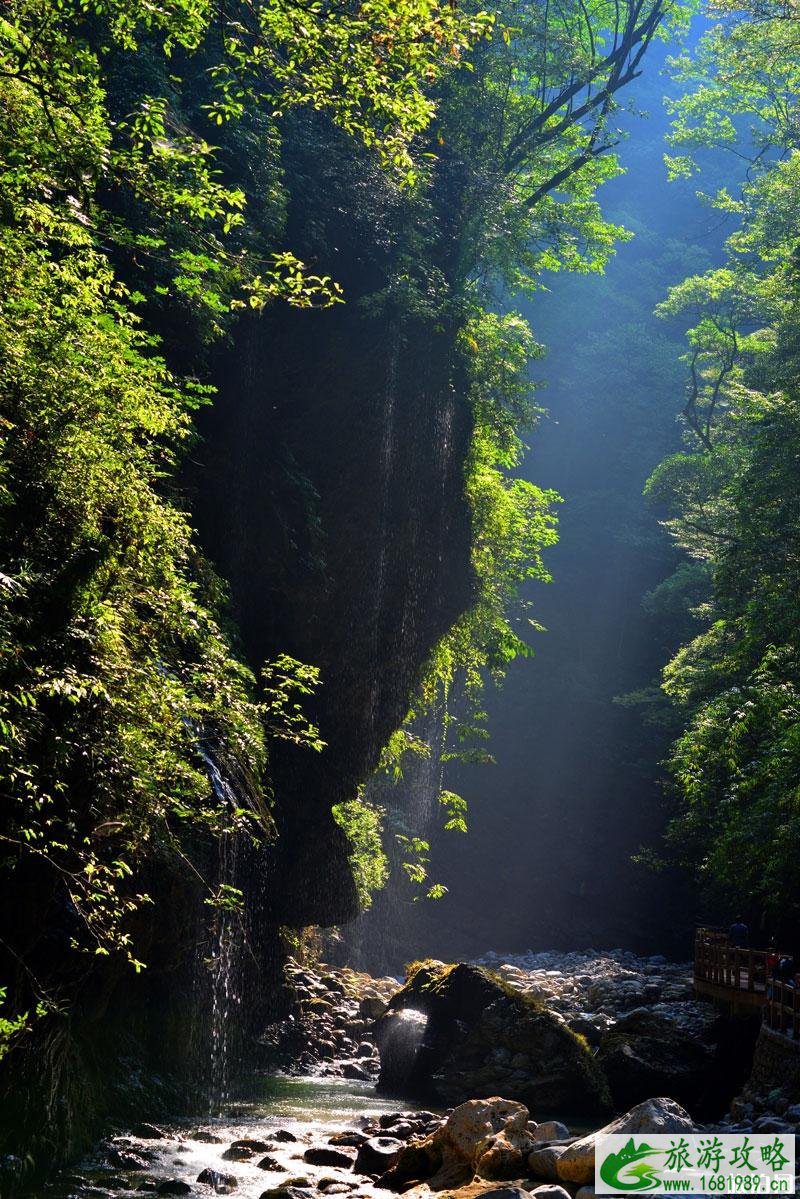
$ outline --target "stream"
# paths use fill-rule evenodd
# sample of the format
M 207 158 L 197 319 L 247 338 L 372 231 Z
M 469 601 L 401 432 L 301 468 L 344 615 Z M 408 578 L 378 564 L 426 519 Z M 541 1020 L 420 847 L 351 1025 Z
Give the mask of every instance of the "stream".
M 558 1182 L 555 1160 L 538 1160 L 539 1147 L 556 1156 L 581 1136 L 602 1126 L 610 1108 L 635 1122 L 641 1104 L 650 1117 L 672 1121 L 673 1130 L 693 1127 L 679 1101 L 689 1104 L 695 1119 L 718 1121 L 744 1079 L 725 1078 L 726 1094 L 709 1097 L 709 1078 L 720 1074 L 731 1051 L 713 1007 L 693 998 L 689 966 L 657 956 L 642 959 L 624 950 L 487 954 L 483 966 L 423 963 L 403 990 L 408 1006 L 397 1006 L 399 981 L 392 977 L 375 978 L 341 966 L 286 964 L 294 1002 L 288 1017 L 266 1029 L 257 1047 L 261 1062 L 251 1058 L 233 1086 L 213 1068 L 209 1080 L 215 1098 L 206 1114 L 117 1128 L 76 1164 L 28 1199 L 132 1199 L 146 1195 L 234 1196 L 238 1199 L 386 1199 L 385 1176 L 410 1142 L 419 1145 L 452 1120 L 470 1123 L 467 1099 L 502 1109 L 508 1098 L 524 1120 L 511 1134 L 514 1162 L 481 1177 L 525 1178 L 530 1166 L 531 1184 Z M 393 1095 L 439 1093 L 440 1111 L 414 1110 L 376 1090 L 379 1062 L 382 1088 Z M 224 1033 L 232 1013 L 223 1005 L 211 1065 L 228 1062 Z M 759 1131 L 762 1119 L 752 1103 L 740 1103 L 736 1118 Z M 414 1076 L 422 1046 L 427 1070 L 437 1069 L 435 1090 Z M 430 1177 L 415 1148 L 408 1159 L 415 1182 Z M 471 1128 L 452 1143 L 484 1145 L 487 1134 Z M 515 1115 L 493 1110 L 488 1119 L 494 1132 Z M 451 1036 L 461 1036 L 459 1056 L 448 1056 Z M 419 1007 L 437 1003 L 435 1026 Z M 612 1089 L 603 1099 L 604 1079 Z
M 107 1199 L 137 1194 L 234 1194 L 241 1199 L 255 1199 L 274 1188 L 291 1183 L 290 1199 L 302 1199 L 313 1192 L 366 1196 L 373 1190 L 366 1180 L 357 1185 L 352 1178 L 351 1164 L 310 1163 L 303 1158 L 307 1150 L 329 1148 L 329 1138 L 402 1111 L 400 1102 L 376 1096 L 374 1084 L 324 1077 L 257 1076 L 245 1083 L 235 1103 L 228 1104 L 219 1116 L 139 1125 L 127 1132 L 106 1139 L 73 1169 L 57 1177 L 41 1195 L 46 1197 L 80 1195 L 81 1199 Z

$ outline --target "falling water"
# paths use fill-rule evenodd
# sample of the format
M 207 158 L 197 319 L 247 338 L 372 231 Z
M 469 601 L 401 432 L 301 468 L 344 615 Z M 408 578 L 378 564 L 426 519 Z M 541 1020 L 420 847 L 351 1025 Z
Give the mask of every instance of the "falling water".
M 210 952 L 204 960 L 206 980 L 210 971 L 210 1055 L 207 1061 L 207 1086 L 209 1114 L 219 1113 L 229 1099 L 232 1062 L 231 1031 L 239 1026 L 237 1011 L 241 1004 L 241 965 L 244 942 L 242 914 L 237 908 L 219 906 L 216 911 L 212 927 Z M 235 887 L 239 876 L 239 858 L 241 850 L 241 836 L 237 831 L 223 833 L 219 840 L 218 885 Z M 214 758 L 202 742 L 198 742 L 198 750 L 204 761 L 216 800 L 230 812 L 239 807 L 235 792 L 222 774 Z
M 379 515 L 378 546 L 378 560 L 375 580 L 372 624 L 373 632 L 372 662 L 376 664 L 371 681 L 370 702 L 370 733 L 374 732 L 377 708 L 378 672 L 377 665 L 381 660 L 380 633 L 386 586 L 386 572 L 390 531 L 389 526 L 390 505 L 395 453 L 397 382 L 397 373 L 399 349 L 399 329 L 392 332 L 388 356 L 388 365 L 381 418 L 381 437 L 379 457 L 381 487 Z
M 413 1083 L 414 1071 L 428 1025 L 428 1017 L 418 1009 L 405 1008 L 390 1013 L 382 1025 L 380 1037 L 381 1069 L 381 1086 L 395 1093 L 402 1093 Z
M 230 1097 L 231 1052 L 230 1029 L 238 1026 L 239 1021 L 235 1010 L 241 1005 L 240 978 L 240 967 L 243 938 L 241 913 L 237 910 L 218 908 L 214 925 L 211 963 L 211 1012 L 209 1090 L 209 1114 L 219 1113 Z M 232 885 L 237 876 L 237 861 L 239 849 L 239 836 L 235 833 L 223 835 L 220 845 L 220 880 Z

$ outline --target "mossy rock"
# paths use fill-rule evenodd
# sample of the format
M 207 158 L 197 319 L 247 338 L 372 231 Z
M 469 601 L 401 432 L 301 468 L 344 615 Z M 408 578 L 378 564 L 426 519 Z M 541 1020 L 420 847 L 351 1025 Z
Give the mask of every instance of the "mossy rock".
M 385 1093 L 423 1097 L 449 1105 L 498 1095 L 524 1103 L 536 1118 L 558 1115 L 605 1115 L 611 1108 L 605 1077 L 584 1043 L 536 999 L 520 994 L 488 970 L 472 965 L 428 961 L 414 964 L 406 983 L 390 1002 L 389 1010 L 376 1026 L 376 1037 L 381 1054 L 380 1089 Z M 421 1014 L 414 1022 L 399 1013 L 411 1010 Z M 522 1056 L 528 1060 L 525 1066 L 518 1065 Z
M 696 1036 L 655 1013 L 644 1009 L 634 1011 L 617 1022 L 602 1038 L 597 1059 L 607 1076 L 615 1107 L 626 1109 L 655 1095 L 668 1095 L 693 1110 L 700 1102 L 706 1089 L 714 1051 Z

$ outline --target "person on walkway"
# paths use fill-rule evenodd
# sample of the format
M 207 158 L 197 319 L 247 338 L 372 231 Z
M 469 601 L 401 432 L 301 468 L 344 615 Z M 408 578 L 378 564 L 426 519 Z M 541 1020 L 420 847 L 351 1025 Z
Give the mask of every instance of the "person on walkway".
M 742 948 L 748 947 L 750 937 L 749 928 L 741 916 L 736 916 L 734 923 L 730 927 L 728 935 L 729 942 L 732 946 Z
M 796 973 L 797 969 L 794 956 L 782 956 L 775 967 L 773 975 L 774 979 L 794 987 L 796 984 Z

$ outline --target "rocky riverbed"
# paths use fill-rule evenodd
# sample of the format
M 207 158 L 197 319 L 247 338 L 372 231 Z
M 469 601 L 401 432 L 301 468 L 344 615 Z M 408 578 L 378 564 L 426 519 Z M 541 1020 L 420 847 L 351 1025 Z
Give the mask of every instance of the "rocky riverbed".
M 656 1098 L 639 1105 L 599 1129 L 586 1132 L 555 1120 L 533 1121 L 524 1105 L 498 1097 L 472 1100 L 445 1113 L 422 1110 L 394 1110 L 365 1093 L 351 1096 L 343 1090 L 333 1111 L 323 1114 L 285 1106 L 294 1116 L 251 1110 L 211 1121 L 176 1126 L 143 1124 L 103 1141 L 96 1153 L 52 1182 L 41 1199 L 141 1199 L 142 1195 L 211 1197 L 230 1194 L 243 1199 L 325 1199 L 329 1196 L 376 1199 L 398 1192 L 412 1199 L 428 1199 L 437 1194 L 457 1199 L 592 1199 L 596 1141 L 599 1133 L 686 1133 L 697 1128 L 688 1113 L 670 1099 Z M 370 1107 L 369 1111 L 347 1110 L 349 1098 Z
M 545 952 L 503 955 L 490 952 L 477 962 L 499 973 L 511 986 L 542 1001 L 550 1010 L 559 1014 L 577 1031 L 586 1036 L 590 1043 L 598 1045 L 603 1034 L 634 1009 L 645 1007 L 652 1014 L 666 1020 L 691 1035 L 704 1036 L 714 1023 L 715 1013 L 712 1005 L 693 999 L 691 962 L 673 963 L 660 955 L 642 957 L 621 949 L 602 951 L 588 950 L 573 952 Z
M 108 1137 L 84 1162 L 50 1182 L 45 1199 L 133 1199 L 142 1195 L 235 1195 L 245 1199 L 318 1199 L 338 1195 L 377 1199 L 394 1190 L 421 1199 L 446 1188 L 448 1199 L 528 1199 L 591 1199 L 595 1128 L 634 1132 L 721 1128 L 800 1132 L 800 1107 L 785 1096 L 740 1100 L 729 1115 L 693 1116 L 676 1101 L 677 1091 L 713 1068 L 713 1009 L 692 999 L 690 968 L 658 957 L 640 958 L 620 950 L 487 956 L 477 965 L 420 964 L 404 987 L 399 979 L 290 962 L 286 973 L 295 995 L 289 1017 L 264 1032 L 261 1063 L 284 1073 L 261 1073 L 236 1089 L 241 1101 L 213 1119 L 138 1125 Z M 381 1063 L 376 1043 L 406 1013 L 410 1034 L 430 1057 L 430 1081 L 451 1097 L 466 1089 L 467 1098 L 412 1107 L 375 1089 Z M 575 1094 L 562 1088 L 562 1104 L 537 1084 L 537 1077 L 553 1078 L 551 1057 L 568 1081 L 593 1090 L 594 1118 L 571 1119 L 563 1104 Z M 637 1101 L 621 1103 L 618 1096 L 632 1089 Z M 626 1112 L 609 1123 L 602 1109 Z
M 395 977 L 378 978 L 346 968 L 334 968 L 324 964 L 307 966 L 290 959 L 286 968 L 286 979 L 292 995 L 292 1009 L 288 1017 L 266 1029 L 261 1042 L 262 1056 L 271 1068 L 288 1074 L 340 1078 L 368 1082 L 377 1079 L 379 1060 L 373 1034 L 375 1021 L 387 1010 L 388 1004 L 401 985 Z
M 711 1004 L 693 999 L 691 962 L 673 963 L 659 955 L 642 957 L 621 949 L 587 951 L 513 954 L 488 953 L 475 962 L 498 974 L 511 987 L 538 1000 L 596 1049 L 605 1033 L 635 1010 L 645 1007 L 650 1015 L 663 1019 L 692 1037 L 707 1038 L 717 1016 Z M 309 966 L 290 961 L 286 973 L 295 995 L 291 1017 L 268 1030 L 263 1039 L 276 1067 L 301 1075 L 312 1071 L 329 1076 L 368 1080 L 377 1076 L 378 1061 L 373 1039 L 374 1024 L 402 985 L 403 979 L 390 976 L 376 978 L 362 972 L 322 965 Z

